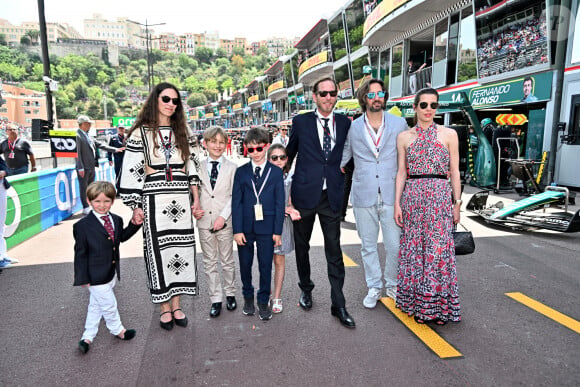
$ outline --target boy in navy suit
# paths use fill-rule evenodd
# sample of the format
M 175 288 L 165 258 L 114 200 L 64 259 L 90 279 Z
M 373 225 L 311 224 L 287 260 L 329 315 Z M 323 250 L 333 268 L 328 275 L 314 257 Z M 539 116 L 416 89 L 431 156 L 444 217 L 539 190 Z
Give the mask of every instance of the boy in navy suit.
M 271 288 L 271 275 L 274 246 L 281 246 L 281 236 L 285 211 L 283 174 L 281 169 L 267 161 L 266 156 L 269 143 L 269 134 L 265 128 L 253 128 L 248 131 L 243 142 L 252 161 L 237 168 L 234 178 L 232 198 L 232 220 L 234 239 L 238 245 L 238 251 L 244 301 L 243 315 L 251 315 L 255 314 L 254 301 L 254 288 L 252 284 L 252 266 L 254 254 L 254 243 L 256 244 L 260 278 L 257 300 L 260 320 L 270 320 L 272 316 L 268 304 Z
M 78 344 L 80 351 L 85 354 L 97 333 L 101 317 L 103 317 L 110 332 L 121 340 L 131 340 L 136 334 L 135 329 L 125 329 L 121 322 L 113 289 L 117 279 L 120 279 L 120 260 L 119 249 L 120 243 L 126 241 L 138 231 L 141 226 L 131 223 L 124 229 L 122 218 L 109 212 L 116 196 L 116 190 L 112 183 L 104 181 L 97 181 L 90 184 L 87 189 L 87 199 L 93 210 L 72 226 L 75 241 L 74 252 L 74 286 L 81 286 L 89 288 L 90 298 L 87 314 L 84 333 Z

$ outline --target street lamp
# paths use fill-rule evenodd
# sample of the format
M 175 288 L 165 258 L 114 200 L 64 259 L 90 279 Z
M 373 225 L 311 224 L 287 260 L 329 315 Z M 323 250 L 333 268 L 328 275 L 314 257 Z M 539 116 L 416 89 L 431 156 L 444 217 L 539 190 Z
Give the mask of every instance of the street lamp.
M 146 40 L 147 64 L 148 81 L 149 91 L 151 91 L 153 84 L 153 65 L 151 56 L 152 48 L 151 40 L 152 40 L 151 36 L 149 32 L 149 27 L 156 26 L 164 25 L 167 23 L 148 24 L 147 20 L 146 18 L 145 24 L 127 19 L 127 23 L 128 22 L 145 27 L 145 37 L 139 35 L 135 35 Z

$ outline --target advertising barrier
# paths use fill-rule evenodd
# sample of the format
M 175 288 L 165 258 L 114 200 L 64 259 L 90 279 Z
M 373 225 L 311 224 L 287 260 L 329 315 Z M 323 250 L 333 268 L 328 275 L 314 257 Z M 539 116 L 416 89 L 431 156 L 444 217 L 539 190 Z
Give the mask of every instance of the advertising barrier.
M 80 201 L 77 171 L 73 166 L 7 177 L 11 185 L 7 193 L 7 215 L 5 225 L 5 237 L 8 249 L 68 218 L 74 213 L 82 209 L 82 205 Z M 110 166 L 108 160 L 102 158 L 96 171 L 96 180 L 106 180 L 114 182 L 115 178 L 114 168 Z

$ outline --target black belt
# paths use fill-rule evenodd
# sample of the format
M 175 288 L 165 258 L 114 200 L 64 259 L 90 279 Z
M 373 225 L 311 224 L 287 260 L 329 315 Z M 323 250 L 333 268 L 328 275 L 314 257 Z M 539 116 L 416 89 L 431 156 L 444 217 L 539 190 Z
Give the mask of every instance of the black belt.
M 448 179 L 448 177 L 447 175 L 427 174 L 423 174 L 421 175 L 410 175 L 409 174 L 408 179 L 424 179 L 422 178 L 431 179 Z

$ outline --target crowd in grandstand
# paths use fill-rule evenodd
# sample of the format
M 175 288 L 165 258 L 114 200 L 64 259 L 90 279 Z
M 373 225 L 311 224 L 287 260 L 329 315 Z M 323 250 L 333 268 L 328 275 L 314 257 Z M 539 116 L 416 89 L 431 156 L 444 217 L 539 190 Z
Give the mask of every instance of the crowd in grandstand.
M 480 65 L 480 77 L 485 77 L 529 66 L 534 64 L 547 62 L 547 48 L 546 44 L 541 44 L 546 42 L 546 21 L 542 18 L 534 18 L 525 22 L 512 24 L 501 30 L 489 37 L 477 41 L 478 47 L 477 53 Z

